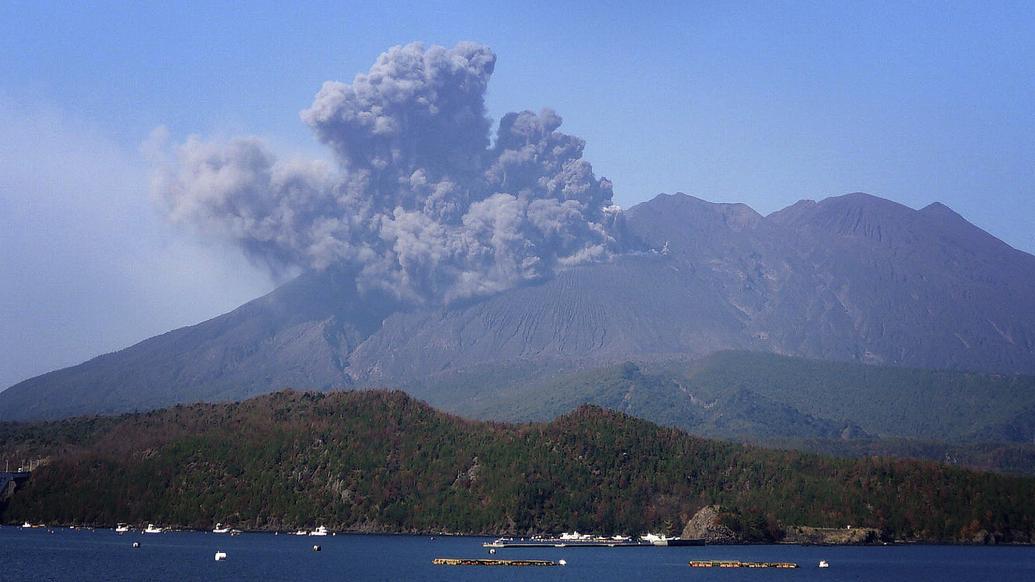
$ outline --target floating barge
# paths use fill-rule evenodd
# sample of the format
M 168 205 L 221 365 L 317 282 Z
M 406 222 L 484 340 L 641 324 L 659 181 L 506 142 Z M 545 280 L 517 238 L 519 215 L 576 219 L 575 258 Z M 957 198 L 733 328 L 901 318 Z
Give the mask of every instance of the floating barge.
M 435 565 L 462 566 L 536 566 L 540 567 L 561 565 L 561 563 L 547 560 L 521 559 L 512 560 L 510 559 L 484 559 L 462 558 L 436 558 L 431 562 Z
M 695 560 L 689 562 L 689 566 L 697 568 L 765 568 L 792 569 L 800 567 L 797 563 L 787 562 L 749 562 L 733 560 Z

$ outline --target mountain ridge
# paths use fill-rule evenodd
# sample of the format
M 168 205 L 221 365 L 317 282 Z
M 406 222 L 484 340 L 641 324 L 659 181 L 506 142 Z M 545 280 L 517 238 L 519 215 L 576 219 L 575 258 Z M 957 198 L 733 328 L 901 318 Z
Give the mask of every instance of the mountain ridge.
M 587 403 L 619 411 L 703 437 L 855 456 L 875 448 L 885 455 L 943 460 L 950 451 L 965 465 L 982 469 L 1035 474 L 1035 376 L 1012 376 L 870 366 L 856 363 L 818 361 L 759 352 L 718 352 L 692 362 L 627 363 L 590 370 L 563 372 L 539 380 L 527 381 L 478 399 L 442 399 L 429 402 L 466 417 L 512 422 L 545 421 Z
M 406 306 L 386 296 L 358 294 L 350 272 L 331 270 L 305 273 L 271 293 L 220 317 L 152 338 L 121 351 L 22 382 L 0 393 L 0 419 L 54 418 L 74 414 L 139 410 L 181 402 L 239 399 L 286 387 L 325 389 L 354 386 L 402 387 L 427 397 L 421 390 L 496 368 L 529 374 L 592 367 L 626 361 L 688 360 L 723 350 L 750 350 L 820 359 L 896 366 L 1035 374 L 1035 257 L 1009 247 L 942 205 L 917 210 L 867 194 L 852 194 L 814 202 L 802 201 L 764 217 L 744 204 L 713 203 L 682 194 L 658 196 L 626 211 L 626 229 L 652 251 L 631 253 L 609 261 L 565 269 L 553 277 L 482 299 L 443 306 Z

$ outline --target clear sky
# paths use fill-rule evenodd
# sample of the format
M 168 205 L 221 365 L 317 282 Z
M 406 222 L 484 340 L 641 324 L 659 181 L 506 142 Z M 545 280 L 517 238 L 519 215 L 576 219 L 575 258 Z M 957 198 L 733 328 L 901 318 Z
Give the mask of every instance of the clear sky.
M 0 3 L 0 386 L 133 343 L 151 335 L 216 315 L 270 289 L 275 284 L 231 249 L 214 247 L 163 223 L 148 197 L 149 168 L 140 147 L 154 128 L 165 125 L 176 142 L 193 133 L 208 136 L 261 135 L 283 153 L 327 157 L 298 116 L 325 80 L 350 81 L 388 47 L 417 40 L 447 46 L 470 39 L 492 46 L 499 58 L 489 92 L 490 114 L 497 119 L 508 111 L 552 107 L 565 118 L 564 131 L 584 137 L 595 171 L 613 180 L 618 203 L 628 207 L 661 192 L 684 191 L 712 201 L 742 201 L 766 214 L 802 199 L 865 191 L 918 208 L 937 200 L 1019 249 L 1035 250 L 1035 2 L 562 2 L 485 3 L 211 2 L 7 2 Z

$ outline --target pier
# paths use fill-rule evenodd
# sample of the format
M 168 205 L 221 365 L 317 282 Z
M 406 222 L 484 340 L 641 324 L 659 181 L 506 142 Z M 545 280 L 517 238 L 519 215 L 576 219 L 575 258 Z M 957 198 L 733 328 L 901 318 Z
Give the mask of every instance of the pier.
M 578 536 L 574 534 L 554 538 L 540 537 L 534 537 L 527 539 L 500 538 L 490 542 L 482 543 L 483 547 L 490 549 L 519 548 L 615 548 L 701 546 L 705 545 L 705 541 L 701 539 L 668 538 L 664 536 L 652 535 L 634 539 L 627 537 L 620 537 L 610 538 L 590 536 Z

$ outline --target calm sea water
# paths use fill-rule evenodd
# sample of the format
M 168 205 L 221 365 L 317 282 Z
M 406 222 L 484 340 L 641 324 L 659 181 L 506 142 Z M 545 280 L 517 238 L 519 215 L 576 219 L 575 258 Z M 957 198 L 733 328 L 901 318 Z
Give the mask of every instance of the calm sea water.
M 323 538 L 265 534 L 245 534 L 236 537 L 196 532 L 116 535 L 113 531 L 29 530 L 5 526 L 0 529 L 0 581 L 45 580 L 265 580 L 494 580 L 559 580 L 597 582 L 608 580 L 705 580 L 738 581 L 779 580 L 870 581 L 905 580 L 917 582 L 1035 580 L 1035 547 L 888 546 L 884 547 L 718 546 L 675 548 L 641 548 L 525 549 L 499 550 L 495 557 L 567 560 L 567 566 L 546 568 L 468 567 L 433 566 L 434 557 L 490 557 L 480 544 L 487 539 L 404 536 L 345 535 Z M 690 569 L 687 562 L 693 559 L 727 559 L 798 562 L 803 568 L 795 570 L 716 570 Z M 228 561 L 215 562 L 216 550 L 228 552 Z M 830 562 L 829 570 L 815 567 L 821 558 Z M 321 544 L 322 552 L 312 552 L 312 544 Z M 140 549 L 131 548 L 134 541 L 142 543 Z

